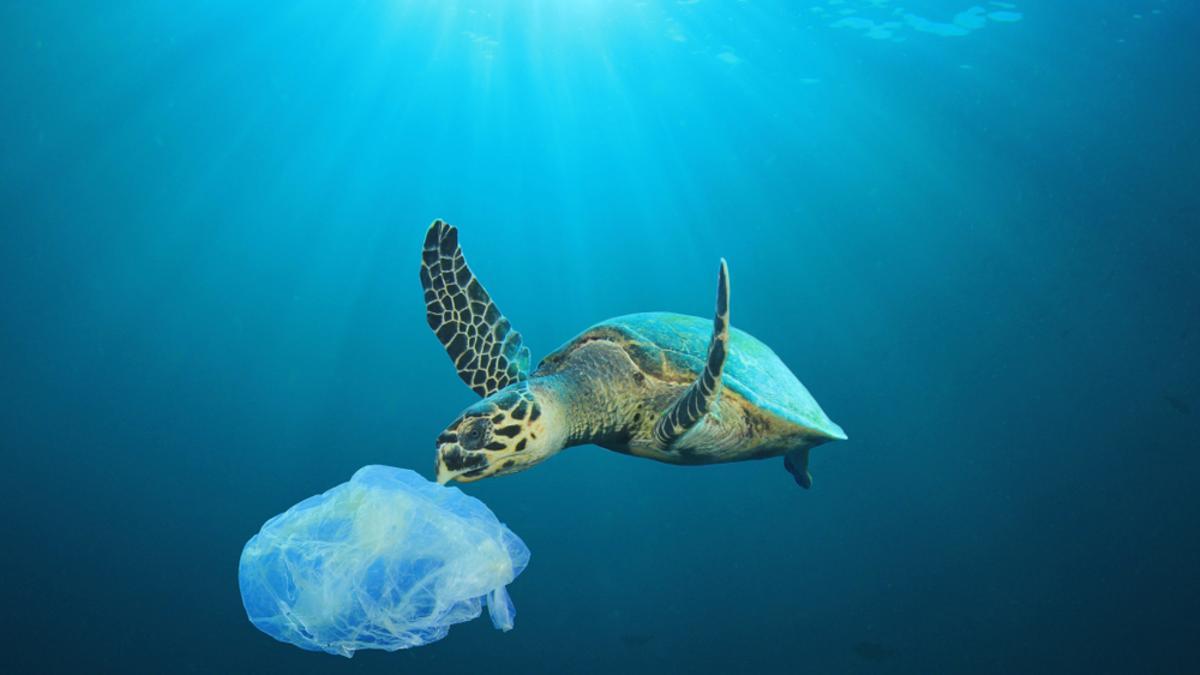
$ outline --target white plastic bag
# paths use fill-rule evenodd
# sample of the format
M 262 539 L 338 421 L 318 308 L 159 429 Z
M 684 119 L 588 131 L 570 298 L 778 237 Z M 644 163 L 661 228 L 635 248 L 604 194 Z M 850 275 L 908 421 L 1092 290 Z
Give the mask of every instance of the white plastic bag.
M 350 481 L 304 501 L 268 521 L 244 547 L 239 566 L 239 584 L 245 609 L 254 625 L 275 638 L 308 649 L 351 657 L 357 649 L 396 650 L 425 644 L 444 638 L 450 625 L 479 617 L 485 601 L 494 625 L 505 632 L 513 627 L 515 611 L 505 588 L 526 567 L 530 553 L 522 541 L 495 518 L 486 505 L 454 488 L 438 485 L 409 470 L 383 466 L 366 466 L 356 472 Z

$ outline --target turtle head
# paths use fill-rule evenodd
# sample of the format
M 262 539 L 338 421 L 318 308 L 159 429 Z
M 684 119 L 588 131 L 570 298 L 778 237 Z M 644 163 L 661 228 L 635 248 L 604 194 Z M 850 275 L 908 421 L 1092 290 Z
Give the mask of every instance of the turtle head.
M 563 447 L 564 435 L 555 431 L 546 404 L 525 382 L 519 382 L 498 391 L 468 408 L 440 434 L 437 440 L 436 472 L 438 484 L 444 484 L 451 480 L 470 482 L 488 477 L 515 473 L 536 464 L 554 454 Z

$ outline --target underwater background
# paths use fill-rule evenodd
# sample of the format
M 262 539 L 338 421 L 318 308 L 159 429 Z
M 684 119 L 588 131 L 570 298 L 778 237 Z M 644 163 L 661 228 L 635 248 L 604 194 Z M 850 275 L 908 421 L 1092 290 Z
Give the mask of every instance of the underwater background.
M 720 673 L 1187 672 L 1198 667 L 1200 320 L 1200 6 L 1181 0 L 979 3 L 962 0 L 694 1 L 59 2 L 0 4 L 0 408 L 4 672 Z M 771 345 L 851 438 L 813 451 L 813 489 L 799 490 L 778 459 L 705 467 L 673 467 L 585 446 L 567 450 L 529 472 L 465 485 L 530 545 L 531 566 L 509 589 L 517 608 L 516 630 L 501 634 L 482 617 L 426 648 L 341 659 L 275 642 L 248 623 L 235 582 L 239 551 L 265 519 L 377 462 L 433 474 L 434 436 L 477 397 L 461 383 L 426 323 L 417 269 L 425 227 L 438 216 L 458 226 L 467 259 L 538 359 L 594 322 L 627 312 L 661 310 L 711 316 L 718 257 L 730 262 L 732 323 Z

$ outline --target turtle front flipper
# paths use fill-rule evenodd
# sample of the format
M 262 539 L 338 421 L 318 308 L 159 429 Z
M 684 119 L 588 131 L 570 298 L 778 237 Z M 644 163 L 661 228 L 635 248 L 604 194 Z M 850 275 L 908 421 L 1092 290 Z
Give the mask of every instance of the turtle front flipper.
M 480 283 L 468 267 L 457 239 L 457 229 L 438 218 L 429 227 L 424 244 L 420 276 L 425 295 L 428 322 L 453 362 L 460 378 L 478 394 L 485 397 L 511 384 L 529 378 L 530 350 L 523 345 L 520 335 L 500 312 Z
M 705 368 L 696 380 L 660 417 L 654 428 L 654 437 L 667 448 L 693 426 L 707 413 L 720 390 L 722 372 L 728 349 L 729 317 L 729 282 L 726 261 L 721 258 L 712 337 L 709 344 Z

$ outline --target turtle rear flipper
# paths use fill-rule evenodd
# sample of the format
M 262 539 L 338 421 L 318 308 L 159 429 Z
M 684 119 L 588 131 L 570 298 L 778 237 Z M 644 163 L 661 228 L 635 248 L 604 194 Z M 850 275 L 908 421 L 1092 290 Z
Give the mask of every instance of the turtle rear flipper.
M 511 384 L 528 378 L 531 351 L 522 343 L 520 335 L 500 312 L 467 264 L 457 240 L 457 229 L 438 218 L 429 227 L 424 244 L 420 276 L 425 295 L 428 322 L 454 363 L 460 378 L 478 394 L 485 397 Z
M 729 284 L 726 260 L 721 259 L 712 336 L 709 343 L 705 367 L 692 385 L 662 414 L 654 428 L 655 438 L 667 448 L 691 428 L 707 413 L 720 391 L 722 373 L 728 349 L 729 323 Z
M 786 454 L 784 460 L 784 464 L 787 471 L 792 474 L 797 484 L 805 489 L 811 488 L 813 480 L 811 474 L 808 470 L 810 448 L 805 448 L 790 451 Z

